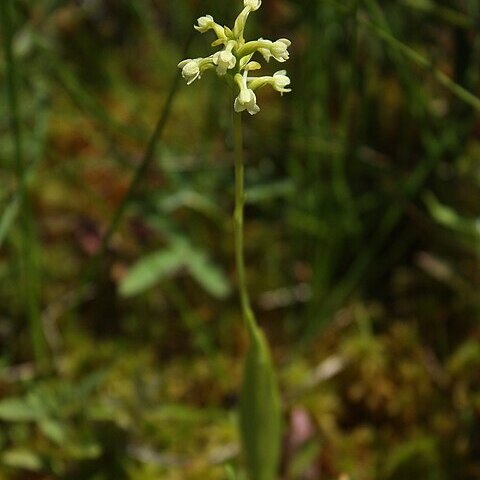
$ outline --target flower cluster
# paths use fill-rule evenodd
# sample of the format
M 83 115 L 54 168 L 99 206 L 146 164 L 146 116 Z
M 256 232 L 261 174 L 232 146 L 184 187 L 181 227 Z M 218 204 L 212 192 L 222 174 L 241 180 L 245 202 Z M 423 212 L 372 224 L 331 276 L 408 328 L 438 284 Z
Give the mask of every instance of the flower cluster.
M 236 112 L 248 111 L 252 116 L 260 111 L 255 92 L 258 89 L 268 85 L 282 94 L 292 90 L 288 88 L 291 82 L 285 70 L 280 70 L 272 76 L 251 77 L 250 72 L 261 68 L 261 64 L 251 59 L 257 51 L 268 63 L 272 57 L 277 61 L 282 63 L 289 59 L 288 48 L 292 42 L 283 38 L 276 41 L 272 41 L 261 38 L 256 41 L 246 41 L 244 37 L 245 26 L 249 15 L 260 8 L 262 0 L 244 0 L 244 7 L 236 19 L 233 29 L 221 26 L 215 22 L 212 16 L 208 15 L 199 18 L 195 29 L 204 34 L 212 29 L 217 38 L 211 46 L 222 46 L 222 49 L 206 58 L 187 59 L 179 63 L 178 67 L 182 69 L 182 75 L 189 85 L 199 78 L 206 70 L 215 69 L 219 76 L 231 76 L 238 91 L 234 106 Z

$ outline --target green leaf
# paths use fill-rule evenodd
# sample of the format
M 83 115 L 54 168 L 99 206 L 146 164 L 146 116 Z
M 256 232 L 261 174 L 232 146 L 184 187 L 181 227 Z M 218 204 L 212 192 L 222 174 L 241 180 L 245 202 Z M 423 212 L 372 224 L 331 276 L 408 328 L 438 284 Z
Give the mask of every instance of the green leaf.
M 244 372 L 244 377 L 240 400 L 240 432 L 248 469 L 252 480 L 276 480 L 281 448 L 281 412 L 280 399 L 267 342 L 262 331 L 257 328 L 251 333 L 251 342 L 247 355 Z
M 73 445 L 69 445 L 67 449 L 68 455 L 72 458 L 76 460 L 92 460 L 96 459 L 100 457 L 102 453 L 102 449 L 100 445 L 96 443 L 90 443 Z
M 441 225 L 463 235 L 474 237 L 476 240 L 480 239 L 480 218 L 465 218 L 458 214 L 453 208 L 441 204 L 433 194 L 429 194 L 425 196 L 425 201 L 432 217 Z
M 223 212 L 216 203 L 206 196 L 192 190 L 182 190 L 166 197 L 162 197 L 159 202 L 159 205 L 164 212 L 170 213 L 182 208 L 187 208 L 202 213 L 208 217 L 217 220 L 221 219 L 223 216 Z
M 406 441 L 390 451 L 384 462 L 384 473 L 382 477 L 391 480 L 415 479 L 430 480 L 445 480 L 446 476 L 442 470 L 442 459 L 434 437 L 415 437 Z
M 289 467 L 289 473 L 292 478 L 302 478 L 302 474 L 313 464 L 318 457 L 321 449 L 320 443 L 317 441 L 311 441 L 302 447 L 300 451 L 296 453 Z
M 235 472 L 235 471 L 231 465 L 226 465 L 225 467 L 225 471 L 227 479 L 228 480 L 237 480 L 237 476 Z
M 42 466 L 42 462 L 41 458 L 37 454 L 27 449 L 23 449 L 19 448 L 5 451 L 1 456 L 1 462 L 5 465 L 14 468 L 22 469 L 32 471 L 37 471 L 41 470 Z
M 45 416 L 45 411 L 36 404 L 34 405 L 29 399 L 17 398 L 8 398 L 0 402 L 0 419 L 5 421 L 16 422 L 25 422 L 39 420 Z
M 196 423 L 206 418 L 206 412 L 190 406 L 173 404 L 166 404 L 168 405 L 163 405 L 157 409 L 153 410 L 149 415 L 157 422 L 168 421 L 175 422 Z
M 248 189 L 245 194 L 245 199 L 246 203 L 251 204 L 261 203 L 263 201 L 267 201 L 279 197 L 286 197 L 293 194 L 295 190 L 293 182 L 289 180 L 284 180 L 255 186 Z
M 141 293 L 152 287 L 162 280 L 169 277 L 181 268 L 184 264 L 182 251 L 177 248 L 167 250 L 163 250 L 146 256 L 139 260 L 129 271 L 120 284 L 120 294 L 126 297 L 130 297 Z
M 431 0 L 403 0 L 403 3 L 407 6 L 424 12 L 430 14 L 436 15 L 454 25 L 465 28 L 474 28 L 474 20 L 461 12 L 441 5 Z
M 75 389 L 75 397 L 77 401 L 83 401 L 88 399 L 94 392 L 105 380 L 107 376 L 107 370 L 100 370 L 93 373 L 82 380 Z
M 61 446 L 66 442 L 67 438 L 67 432 L 65 426 L 59 422 L 52 419 L 46 419 L 39 422 L 38 426 L 41 431 L 48 439 L 57 444 Z
M 228 279 L 225 274 L 220 268 L 210 261 L 205 252 L 192 248 L 191 247 L 185 255 L 186 267 L 191 275 L 208 293 L 217 298 L 225 298 L 230 292 L 230 285 Z
M 18 211 L 18 199 L 16 196 L 5 208 L 0 218 L 0 247 L 1 247 L 14 221 Z
M 217 298 L 224 298 L 229 294 L 231 289 L 228 278 L 223 271 L 209 259 L 207 254 L 202 250 L 193 246 L 186 237 L 172 232 L 169 236 L 170 245 L 168 249 L 148 255 L 139 260 L 130 270 L 120 284 L 120 293 L 127 298 L 143 292 L 160 281 L 185 268 L 195 281 L 209 294 Z

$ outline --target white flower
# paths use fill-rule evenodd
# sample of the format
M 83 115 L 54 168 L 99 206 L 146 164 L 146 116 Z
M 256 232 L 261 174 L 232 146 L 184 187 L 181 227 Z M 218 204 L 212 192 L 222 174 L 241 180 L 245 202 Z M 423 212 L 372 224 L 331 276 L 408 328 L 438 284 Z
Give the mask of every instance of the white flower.
M 280 62 L 284 62 L 289 59 L 289 55 L 288 48 L 291 44 L 290 40 L 282 38 L 276 41 L 272 44 L 271 48 L 271 52 L 275 59 Z
M 256 96 L 254 92 L 249 89 L 245 89 L 247 90 L 242 90 L 236 99 L 234 104 L 234 108 L 237 113 L 247 110 L 249 114 L 254 115 L 260 111 L 259 107 L 256 103 Z
M 217 42 L 219 44 L 224 42 L 226 38 L 225 28 L 220 25 L 216 23 L 211 15 L 207 15 L 197 19 L 198 24 L 193 27 L 201 33 L 205 33 L 213 29 L 218 38 Z
M 187 81 L 187 85 L 192 84 L 197 78 L 201 78 L 201 74 L 208 69 L 213 68 L 213 56 L 205 58 L 187 59 L 179 63 L 177 67 L 182 68 L 182 77 Z
M 273 75 L 271 84 L 274 89 L 282 94 L 285 93 L 291 92 L 291 89 L 285 87 L 290 86 L 291 81 L 287 74 L 286 70 L 282 70 L 278 71 Z
M 255 11 L 259 9 L 261 5 L 262 1 L 260 0 L 244 0 L 244 5 L 245 7 L 249 7 L 252 10 L 250 11 Z
M 236 44 L 235 40 L 227 43 L 227 44 L 225 49 L 213 55 L 213 61 L 217 68 L 217 73 L 222 76 L 226 74 L 227 70 L 235 67 L 237 61 L 236 57 L 232 54 L 232 50 Z
M 207 15 L 202 17 L 198 18 L 197 23 L 198 21 L 198 26 L 194 26 L 195 29 L 201 33 L 205 33 L 213 28 L 215 24 L 213 17 L 211 15 Z
M 247 76 L 248 72 L 246 70 L 243 76 L 239 74 L 235 75 L 235 80 L 238 85 L 240 89 L 240 94 L 236 97 L 234 105 L 235 112 L 239 113 L 243 111 L 247 110 L 249 114 L 254 115 L 260 111 L 260 109 L 256 102 L 256 95 L 252 89 L 248 88 L 247 83 Z
M 258 51 L 264 58 L 268 63 L 272 56 L 270 48 L 274 44 L 270 40 L 266 40 L 260 37 L 258 41 L 249 42 L 242 48 L 241 53 L 245 51 Z
M 272 76 L 263 76 L 259 77 L 247 78 L 247 83 L 249 88 L 254 91 L 258 89 L 262 88 L 267 85 L 271 85 L 273 89 L 279 92 L 283 95 L 283 93 L 287 93 L 291 91 L 291 89 L 287 88 L 291 83 L 291 79 L 286 75 L 286 70 L 282 70 L 277 72 Z
M 259 39 L 258 43 L 260 44 L 260 47 L 256 49 L 260 52 L 268 63 L 272 56 L 278 61 L 282 63 L 289 59 L 289 55 L 288 48 L 292 43 L 287 39 L 280 39 L 274 42 L 268 41 L 270 40 Z
M 273 58 L 282 63 L 289 59 L 288 49 L 292 43 L 287 39 L 283 38 L 273 41 L 260 38 L 259 40 L 247 42 L 244 37 L 245 25 L 250 14 L 258 10 L 262 4 L 262 0 L 243 0 L 244 7 L 237 17 L 233 29 L 217 24 L 211 15 L 202 16 L 197 19 L 196 30 L 203 33 L 213 30 L 217 37 L 211 47 L 222 47 L 220 50 L 205 58 L 186 59 L 177 65 L 182 71 L 182 75 L 189 85 L 201 77 L 204 71 L 210 69 L 215 69 L 219 76 L 226 76 L 238 86 L 237 94 L 234 104 L 234 108 L 236 112 L 248 111 L 252 116 L 261 110 L 257 104 L 256 90 L 269 85 L 275 90 L 283 94 L 291 91 L 290 87 L 291 81 L 285 70 L 278 71 L 272 76 L 249 77 L 250 72 L 261 69 L 260 63 L 252 60 L 255 54 L 259 53 L 268 61 Z
M 200 59 L 186 59 L 178 64 L 178 68 L 182 68 L 182 77 L 187 81 L 187 85 L 189 85 L 195 81 L 196 79 L 200 77 L 200 67 L 199 63 Z

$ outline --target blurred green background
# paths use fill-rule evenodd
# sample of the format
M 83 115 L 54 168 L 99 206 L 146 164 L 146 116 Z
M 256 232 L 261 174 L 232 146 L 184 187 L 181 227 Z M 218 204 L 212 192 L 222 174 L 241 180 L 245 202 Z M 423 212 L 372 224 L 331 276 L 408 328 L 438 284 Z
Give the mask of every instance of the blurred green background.
M 136 480 L 227 479 L 226 464 L 244 478 L 236 428 L 236 409 L 246 338 L 235 293 L 232 234 L 233 178 L 231 99 L 221 80 L 212 73 L 188 88 L 180 78 L 177 63 L 184 58 L 209 55 L 211 38 L 192 31 L 197 16 L 209 13 L 221 24 L 231 24 L 243 3 L 215 0 L 3 0 L 2 35 L 0 122 L 0 479 Z M 286 64 L 294 91 L 282 98 L 275 92 L 259 91 L 260 114 L 244 119 L 247 167 L 246 254 L 248 281 L 255 309 L 271 343 L 282 393 L 285 425 L 281 480 L 471 480 L 480 479 L 480 211 L 480 5 L 478 0 L 266 0 L 248 23 L 249 38 L 291 38 L 291 60 Z M 12 96 L 18 99 L 19 136 L 15 133 Z M 16 164 L 15 138 L 20 141 L 22 165 Z

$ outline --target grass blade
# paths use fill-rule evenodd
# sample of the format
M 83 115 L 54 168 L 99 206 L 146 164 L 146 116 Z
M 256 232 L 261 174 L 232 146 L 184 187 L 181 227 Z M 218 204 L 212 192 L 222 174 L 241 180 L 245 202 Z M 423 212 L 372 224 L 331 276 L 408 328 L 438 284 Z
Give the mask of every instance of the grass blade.
M 11 130 L 14 147 L 15 167 L 18 186 L 18 207 L 20 211 L 20 226 L 19 253 L 21 288 L 25 301 L 26 315 L 29 321 L 31 338 L 35 358 L 40 366 L 44 366 L 47 358 L 47 347 L 41 323 L 40 310 L 39 272 L 37 262 L 31 211 L 26 172 L 27 168 L 24 159 L 18 95 L 18 79 L 12 45 L 13 35 L 12 21 L 13 15 L 12 0 L 3 0 L 0 4 L 0 22 L 3 34 L 3 44 L 6 63 L 6 84 L 7 102 L 11 119 Z

